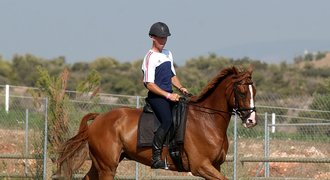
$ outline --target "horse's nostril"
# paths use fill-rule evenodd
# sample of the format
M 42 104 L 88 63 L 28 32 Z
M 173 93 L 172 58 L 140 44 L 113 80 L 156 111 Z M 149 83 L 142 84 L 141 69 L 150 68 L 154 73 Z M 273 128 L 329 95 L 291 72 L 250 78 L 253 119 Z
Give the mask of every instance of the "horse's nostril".
M 248 119 L 247 122 L 247 124 L 254 124 L 254 120 L 252 119 Z

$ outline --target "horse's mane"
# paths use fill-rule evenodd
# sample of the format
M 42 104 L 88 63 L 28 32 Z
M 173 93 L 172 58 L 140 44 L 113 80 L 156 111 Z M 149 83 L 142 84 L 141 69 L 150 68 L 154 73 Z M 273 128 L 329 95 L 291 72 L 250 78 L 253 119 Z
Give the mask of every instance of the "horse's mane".
M 210 95 L 217 86 L 220 83 L 227 77 L 231 75 L 235 75 L 240 74 L 240 72 L 242 72 L 242 70 L 234 66 L 230 67 L 229 67 L 222 70 L 212 79 L 208 85 L 204 87 L 200 94 L 201 95 L 196 96 L 192 96 L 190 99 L 191 102 L 198 102 L 204 99 Z

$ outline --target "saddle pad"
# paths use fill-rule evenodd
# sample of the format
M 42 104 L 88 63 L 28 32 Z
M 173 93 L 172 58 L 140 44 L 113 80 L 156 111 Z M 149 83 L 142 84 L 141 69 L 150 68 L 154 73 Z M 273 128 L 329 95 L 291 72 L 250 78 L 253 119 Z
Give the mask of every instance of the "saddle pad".
M 138 137 L 137 146 L 140 147 L 151 147 L 154 135 L 154 133 L 158 128 L 160 125 L 160 123 L 156 117 L 153 113 L 150 113 L 142 112 L 138 125 Z

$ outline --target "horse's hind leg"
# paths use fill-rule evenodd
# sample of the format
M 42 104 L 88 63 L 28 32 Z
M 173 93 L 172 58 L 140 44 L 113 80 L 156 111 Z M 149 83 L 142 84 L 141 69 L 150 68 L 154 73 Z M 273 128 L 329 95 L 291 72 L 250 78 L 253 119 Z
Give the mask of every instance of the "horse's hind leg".
M 121 159 L 122 159 L 122 155 L 121 150 L 122 152 L 122 146 L 119 144 L 114 144 L 109 143 L 105 145 L 104 144 L 103 148 L 99 148 L 96 150 L 92 150 L 90 151 L 94 153 L 92 154 L 91 152 L 90 156 L 93 162 L 93 164 L 92 168 L 94 168 L 93 171 L 97 171 L 98 178 L 95 179 L 106 180 L 113 180 L 115 176 L 117 168 Z M 98 156 L 94 155 L 97 154 Z
M 91 156 L 92 162 L 91 168 L 90 169 L 83 179 L 84 180 L 113 180 L 115 175 L 116 168 L 109 168 L 103 169 L 105 168 L 100 169 L 100 163 L 98 162 L 96 162 L 96 159 Z M 96 163 L 97 165 L 94 164 L 95 161 Z
M 103 168 L 105 167 L 102 161 L 100 161 L 91 154 L 93 153 L 90 153 L 90 157 L 92 161 L 91 167 L 90 168 L 88 172 L 84 177 L 83 180 L 113 180 L 115 175 L 116 168 L 118 164 L 114 166 L 111 166 L 115 168 Z M 121 161 L 121 158 L 120 159 Z
M 97 180 L 99 179 L 97 170 L 94 164 L 93 162 L 89 171 L 85 176 L 83 179 L 84 180 Z

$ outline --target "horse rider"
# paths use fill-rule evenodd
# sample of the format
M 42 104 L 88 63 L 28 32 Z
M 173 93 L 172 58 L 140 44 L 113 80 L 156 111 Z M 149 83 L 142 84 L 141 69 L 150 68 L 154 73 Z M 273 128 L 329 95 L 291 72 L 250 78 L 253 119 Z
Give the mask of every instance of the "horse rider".
M 182 86 L 176 74 L 173 62 L 173 57 L 171 51 L 164 48 L 168 38 L 171 34 L 167 25 L 162 22 L 156 22 L 150 27 L 149 36 L 152 41 L 152 46 L 145 56 L 142 64 L 143 78 L 144 85 L 148 90 L 148 94 L 147 99 L 156 116 L 161 124 L 154 134 L 154 137 L 152 145 L 152 151 L 151 168 L 156 169 L 161 168 L 165 168 L 165 163 L 161 157 L 163 145 L 167 134 L 172 123 L 172 107 L 175 102 L 179 101 L 179 94 L 173 92 L 172 87 L 173 86 L 178 89 L 181 93 L 188 94 L 188 90 Z

